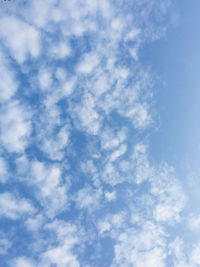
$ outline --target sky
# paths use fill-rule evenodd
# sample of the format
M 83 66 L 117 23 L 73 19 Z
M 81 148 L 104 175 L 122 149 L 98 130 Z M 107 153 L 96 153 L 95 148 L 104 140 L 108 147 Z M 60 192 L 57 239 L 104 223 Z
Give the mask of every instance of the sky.
M 0 1 L 0 209 L 0 267 L 156 267 L 200 267 L 200 255 L 199 160 L 200 156 L 199 133 L 200 95 L 199 90 L 200 78 L 199 74 L 200 20 L 199 14 L 200 2 L 183 0 L 119 0 L 36 0 L 28 1 L 18 0 Z

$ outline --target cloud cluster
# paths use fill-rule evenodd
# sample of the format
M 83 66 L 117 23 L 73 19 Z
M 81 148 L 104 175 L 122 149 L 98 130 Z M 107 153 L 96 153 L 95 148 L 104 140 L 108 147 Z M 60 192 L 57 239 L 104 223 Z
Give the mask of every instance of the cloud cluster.
M 183 244 L 174 234 L 172 228 L 182 222 L 182 214 L 186 199 L 172 168 L 166 164 L 152 163 L 147 144 L 143 137 L 145 132 L 152 123 L 151 105 L 153 78 L 140 61 L 139 49 L 146 40 L 158 39 L 165 32 L 170 20 L 170 1 L 123 0 L 116 2 L 109 0 L 75 0 L 71 1 L 43 0 L 29 2 L 19 1 L 7 4 L 1 11 L 0 28 L 0 77 L 1 81 L 0 92 L 0 181 L 3 185 L 0 195 L 0 218 L 12 225 L 12 232 L 0 240 L 0 253 L 4 266 L 28 267 L 45 266 L 71 267 L 88 266 L 133 266 L 139 267 L 166 266 L 168 258 L 177 266 L 187 262 L 181 251 Z M 191 266 L 196 266 L 199 259 L 199 245 L 191 250 L 190 260 Z M 18 250 L 16 245 L 22 236 L 24 247 Z M 199 220 L 192 220 L 190 225 L 198 228 Z M 174 255 L 170 252 L 176 247 Z

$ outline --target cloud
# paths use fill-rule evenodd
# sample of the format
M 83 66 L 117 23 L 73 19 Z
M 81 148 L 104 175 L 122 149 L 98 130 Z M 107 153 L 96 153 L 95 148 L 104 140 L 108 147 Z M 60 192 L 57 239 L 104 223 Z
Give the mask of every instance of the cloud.
M 17 257 L 17 258 L 11 261 L 10 266 L 19 267 L 33 267 L 36 265 L 32 262 L 33 261 L 25 257 Z
M 56 59 L 60 59 L 65 58 L 69 56 L 71 52 L 71 48 L 70 48 L 69 44 L 67 44 L 64 40 L 63 42 L 57 43 L 53 46 L 51 47 L 49 52 L 52 57 Z
M 174 241 L 169 244 L 169 254 L 173 256 L 173 262 L 174 266 L 181 267 L 181 266 L 186 267 L 197 267 L 199 264 L 199 258 L 200 246 L 199 242 L 193 242 L 191 247 L 187 249 L 186 248 L 188 245 L 182 238 L 178 237 L 176 237 Z
M 183 246 L 184 242 L 183 241 L 180 237 L 176 237 L 174 241 L 169 244 L 169 255 L 172 256 L 173 254 L 174 258 L 174 266 L 181 267 L 181 266 L 185 267 L 189 267 L 189 266 L 186 262 L 186 256 L 183 250 Z
M 78 69 L 77 67 L 77 71 L 81 73 L 82 74 L 89 74 L 94 73 L 94 68 L 99 64 L 99 60 L 96 54 L 86 54 L 82 60 L 79 64 Z
M 188 219 L 188 225 L 190 229 L 190 230 L 194 231 L 198 231 L 200 227 L 200 216 L 197 214 L 191 214 Z
M 107 231 L 111 231 L 111 234 L 112 236 L 114 231 L 118 232 L 118 229 L 124 227 L 126 220 L 126 215 L 124 211 L 114 214 L 107 215 L 104 219 L 99 221 L 98 224 L 98 228 L 100 236 L 101 235 L 105 233 L 106 234 L 110 233 Z
M 9 66 L 8 61 L 9 63 L 8 58 L 4 57 L 2 52 L 0 52 L 0 61 L 1 59 L 0 68 L 0 78 L 1 82 L 0 87 L 0 101 L 6 101 L 8 100 L 15 95 L 16 92 L 18 87 L 18 83 L 15 76 L 13 69 Z
M 22 105 L 17 101 L 11 101 L 6 105 L 1 107 L 0 124 L 1 122 L 0 129 L 1 127 L 0 139 L 2 144 L 8 151 L 9 152 L 14 152 L 19 153 L 23 152 L 28 144 L 28 139 L 31 133 L 31 124 L 29 118 L 30 120 L 31 115 L 29 111 Z
M 152 122 L 151 104 L 153 77 L 141 62 L 139 52 L 145 40 L 158 38 L 165 30 L 166 26 L 161 18 L 166 14 L 168 6 L 162 1 L 127 1 L 91 0 L 56 1 L 37 1 L 13 3 L 2 10 L 0 36 L 2 48 L 0 68 L 1 72 L 0 99 L 1 103 L 0 128 L 1 155 L 0 160 L 0 180 L 7 191 L 0 194 L 0 216 L 20 223 L 12 222 L 15 235 L 3 237 L 0 243 L 0 252 L 7 253 L 20 236 L 22 225 L 26 231 L 23 237 L 24 250 L 17 247 L 14 253 L 10 250 L 10 266 L 30 267 L 35 266 L 102 266 L 102 259 L 108 266 L 134 266 L 138 267 L 165 266 L 168 255 L 177 264 L 186 264 L 187 260 L 182 259 L 182 244 L 180 240 L 168 246 L 168 238 L 175 237 L 171 228 L 181 221 L 181 213 L 185 204 L 185 196 L 173 171 L 167 164 L 153 163 L 143 132 Z M 198 260 L 199 244 L 191 250 L 189 263 L 195 265 Z M 166 254 L 177 246 L 174 256 Z M 20 197 L 13 192 L 20 192 Z M 191 225 L 199 225 L 197 221 Z
M 18 198 L 16 197 L 12 194 L 8 192 L 6 192 L 0 194 L 0 216 L 3 217 L 8 218 L 12 220 L 16 220 L 22 218 L 20 217 L 35 213 L 36 211 L 36 210 L 32 204 L 31 205 L 30 201 L 24 198 Z
M 111 130 L 113 129 L 107 129 L 102 133 L 101 138 L 101 144 L 103 149 L 113 149 L 123 142 L 126 138 L 126 134 L 124 129 L 123 129 L 118 132 L 115 133 Z
M 137 267 L 154 266 L 165 266 L 164 260 L 166 259 L 165 248 L 164 233 L 162 228 L 156 226 L 150 222 L 147 222 L 142 228 L 141 230 L 136 231 L 133 229 L 129 229 L 125 232 L 120 234 L 118 238 L 118 243 L 114 246 L 115 256 L 112 266 L 133 265 Z
M 157 221 L 170 221 L 180 221 L 180 213 L 183 209 L 186 202 L 186 197 L 181 188 L 180 185 L 177 180 L 173 177 L 173 173 L 170 167 L 166 166 L 164 166 L 162 170 L 157 172 L 159 173 L 158 174 L 152 178 L 152 186 L 151 191 L 153 195 L 157 196 L 158 200 L 158 202 L 155 208 L 154 212 L 154 216 Z
M 77 230 L 75 226 L 65 222 L 56 220 L 57 221 L 51 222 L 53 223 L 46 224 L 45 229 L 55 233 L 55 236 L 60 245 L 56 246 L 50 246 L 46 251 L 42 253 L 40 261 L 40 265 L 45 266 L 50 266 L 54 264 L 61 267 L 62 266 L 79 267 L 80 265 L 77 259 L 77 257 L 73 252 L 73 250 L 74 246 L 78 244 L 80 240 L 77 234 Z
M 68 206 L 67 199 L 68 201 L 67 192 L 67 185 L 64 183 L 62 181 L 60 168 L 55 165 L 56 166 L 48 166 L 41 162 L 36 161 L 32 163 L 31 170 L 31 177 L 30 186 L 34 186 L 36 191 L 36 196 L 38 200 L 41 204 L 49 217 L 52 218 L 55 216 L 68 208 Z
M 44 220 L 44 218 L 42 214 L 40 214 L 33 217 L 30 217 L 27 219 L 25 224 L 28 230 L 34 232 L 35 232 L 39 231 L 43 224 Z
M 42 149 L 46 154 L 49 158 L 57 160 L 62 160 L 64 156 L 65 151 L 66 151 L 69 138 L 69 132 L 67 128 L 63 127 L 57 134 L 50 138 L 49 139 L 45 138 L 42 144 Z
M 75 267 L 79 267 L 80 265 L 75 256 L 69 252 L 68 246 L 66 245 L 61 246 L 63 247 L 59 247 L 53 248 L 44 253 L 42 256 L 41 265 L 47 267 L 53 265 L 51 264 L 56 264 L 56 266 L 60 267 L 64 266 Z
M 12 247 L 12 243 L 7 239 L 5 238 L 1 238 L 0 241 L 0 255 L 4 255 L 8 253 L 9 249 Z
M 82 99 L 83 99 L 81 105 L 79 104 L 76 105 L 71 107 L 72 110 L 73 108 L 73 112 L 74 120 L 76 124 L 78 129 L 83 129 L 90 134 L 96 135 L 97 133 L 98 135 L 101 125 L 101 123 L 102 119 L 100 115 L 96 109 L 95 110 L 96 105 L 94 99 L 90 93 L 84 93 Z
M 44 69 L 41 69 L 38 76 L 39 84 L 39 85 L 42 90 L 51 90 L 52 86 L 52 81 L 51 74 L 48 70 Z
M 99 190 L 95 189 L 92 188 L 88 186 L 89 187 L 84 187 L 84 188 L 79 190 L 75 198 L 75 200 L 79 209 L 88 209 L 88 211 L 90 211 L 94 209 L 99 207 L 101 197 L 102 193 L 100 189 Z
M 111 191 L 113 192 L 105 192 L 105 199 L 108 201 L 112 201 L 116 199 L 116 191 Z
M 33 56 L 31 57 L 35 58 L 39 56 L 40 50 L 40 44 L 39 39 L 40 39 L 38 31 L 33 27 L 26 23 L 20 20 L 14 16 L 3 16 L 0 21 L 1 28 L 0 33 L 0 37 L 6 47 L 7 46 L 10 50 L 11 54 L 15 60 L 17 60 L 20 64 L 24 62 L 27 58 L 29 56 Z
M 4 159 L 2 158 L 0 158 L 0 180 L 2 183 L 6 182 L 6 181 L 8 178 L 8 168 L 6 163 Z
M 120 157 L 126 152 L 127 148 L 128 147 L 124 144 L 123 143 L 120 147 L 111 154 L 110 161 L 112 162 L 116 160 Z
M 191 253 L 190 257 L 191 265 L 194 266 L 198 266 L 200 261 L 200 244 L 196 244 L 194 248 Z

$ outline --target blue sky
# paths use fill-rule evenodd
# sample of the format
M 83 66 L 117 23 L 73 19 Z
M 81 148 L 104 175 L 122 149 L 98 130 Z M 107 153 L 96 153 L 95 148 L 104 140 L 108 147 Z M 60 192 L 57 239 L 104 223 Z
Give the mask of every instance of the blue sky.
M 198 13 L 200 5 L 199 1 L 141 0 L 123 0 L 119 1 L 105 0 L 78 0 L 68 1 L 46 0 L 20 1 L 1 1 L 0 22 L 0 240 L 0 267 L 115 267 L 119 266 L 148 267 L 200 267 L 200 247 L 199 170 L 199 112 L 199 57 L 198 50 L 200 42 L 199 26 L 200 20 Z

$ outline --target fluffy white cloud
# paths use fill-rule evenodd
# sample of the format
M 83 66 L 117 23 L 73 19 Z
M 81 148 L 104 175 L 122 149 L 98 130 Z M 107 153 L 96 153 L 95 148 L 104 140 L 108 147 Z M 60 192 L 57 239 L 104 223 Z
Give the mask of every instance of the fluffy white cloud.
M 195 245 L 191 253 L 190 258 L 191 266 L 194 266 L 195 267 L 199 265 L 200 261 L 200 244 L 195 244 Z
M 40 265 L 47 267 L 48 266 L 54 265 L 54 264 L 59 267 L 65 266 L 74 267 L 79 267 L 80 265 L 77 259 L 76 253 L 75 255 L 72 250 L 73 250 L 74 246 L 78 244 L 80 240 L 79 240 L 77 232 L 77 228 L 73 225 L 65 222 L 57 220 L 53 222 L 45 225 L 45 229 L 52 232 L 52 230 L 55 234 L 55 237 L 59 244 L 58 246 L 49 246 L 49 250 L 48 248 L 41 256 Z
M 58 133 L 55 137 L 54 135 L 53 138 L 47 139 L 45 138 L 43 142 L 42 147 L 43 151 L 46 153 L 49 158 L 57 160 L 61 160 L 64 156 L 64 151 L 65 153 L 68 142 L 69 136 L 68 129 L 67 129 L 63 127 Z
M 192 214 L 194 215 L 190 215 L 188 219 L 188 225 L 190 229 L 191 230 L 195 231 L 196 230 L 198 231 L 200 228 L 200 218 L 199 214 Z
M 79 129 L 83 129 L 90 134 L 96 135 L 99 132 L 101 125 L 102 118 L 98 112 L 95 107 L 96 107 L 94 99 L 90 93 L 85 93 L 82 98 L 83 99 L 81 105 L 80 104 L 76 104 L 78 105 L 72 107 L 73 111 L 72 115 L 73 114 L 75 121 L 77 121 L 77 128 Z
M 7 64 L 8 60 L 8 59 L 3 56 L 2 52 L 0 52 L 0 62 L 1 60 L 0 67 L 0 82 L 1 80 L 0 89 L 0 101 L 6 101 L 8 100 L 15 95 L 16 91 L 17 91 L 18 83 L 16 79 L 13 71 L 9 65 Z
M 0 21 L 0 26 L 1 24 L 0 31 L 0 37 L 4 43 L 10 50 L 13 57 L 14 58 L 20 63 L 22 63 L 26 60 L 27 56 L 37 57 L 39 55 L 40 51 L 40 43 L 39 39 L 40 37 L 38 32 L 35 28 L 28 24 L 20 20 L 17 17 L 9 15 L 11 16 L 3 16 Z
M 165 265 L 164 261 L 166 257 L 165 248 L 165 242 L 164 237 L 165 235 L 162 228 L 157 226 L 150 222 L 147 222 L 143 225 L 141 230 L 127 229 L 127 232 L 121 233 L 118 237 L 118 243 L 114 246 L 115 256 L 112 266 L 129 266 L 144 267 L 148 266 L 152 267 L 155 266 L 159 266 L 164 267 Z
M 111 191 L 113 192 L 105 192 L 105 199 L 108 201 L 112 201 L 116 199 L 116 191 Z
M 6 163 L 4 159 L 2 158 L 0 158 L 0 182 L 4 183 L 4 181 L 5 183 L 8 177 L 8 168 Z
M 11 260 L 10 266 L 19 267 L 33 267 L 37 266 L 33 263 L 33 261 L 28 258 L 24 257 L 19 257 L 15 258 L 12 262 Z
M 27 219 L 25 224 L 28 230 L 35 232 L 39 231 L 41 227 L 43 224 L 44 218 L 42 214 L 40 214 L 33 217 L 30 217 Z
M 41 69 L 38 76 L 39 84 L 40 88 L 43 90 L 52 90 L 51 86 L 52 84 L 52 80 L 50 71 L 46 70 L 48 69 L 43 68 L 43 70 L 41 67 Z
M 23 198 L 19 198 L 8 192 L 6 192 L 0 194 L 0 217 L 5 217 L 14 220 L 20 219 L 22 216 L 32 214 L 36 212 L 36 210 L 31 203 L 27 199 Z
M 147 153 L 147 148 L 144 144 L 140 143 L 138 144 L 136 144 L 134 148 L 133 158 L 135 165 L 135 181 L 138 185 L 147 179 L 150 179 L 154 174 L 154 170 L 152 166 L 150 164 L 148 160 Z
M 183 250 L 183 246 L 184 244 L 183 240 L 179 237 L 176 237 L 175 240 L 168 245 L 169 252 L 167 253 L 171 256 L 173 255 L 174 257 L 173 262 L 174 266 L 179 267 L 187 267 L 191 266 L 186 263 L 186 256 Z
M 113 152 L 112 153 L 110 157 L 110 161 L 112 162 L 116 160 L 120 157 L 126 152 L 127 148 L 128 147 L 124 144 L 123 143 L 120 147 Z
M 55 216 L 68 208 L 67 198 L 67 185 L 62 182 L 61 171 L 56 165 L 51 167 L 40 162 L 36 161 L 32 163 L 31 171 L 31 175 L 32 179 L 30 181 L 30 185 L 35 186 L 37 191 L 36 196 L 45 210 L 47 215 L 51 218 Z
M 57 59 L 61 59 L 69 56 L 71 52 L 71 50 L 69 44 L 67 44 L 67 43 L 63 41 L 64 42 L 57 43 L 53 46 L 51 47 L 49 52 L 52 57 Z
M 1 131 L 0 135 L 0 139 L 3 146 L 10 152 L 16 152 L 18 153 L 23 152 L 26 147 L 28 143 L 28 138 L 30 135 L 31 131 L 30 112 L 17 101 L 13 101 L 8 103 L 7 105 L 1 107 L 0 124 Z
M 98 230 L 100 235 L 105 234 L 110 232 L 107 231 L 111 231 L 111 236 L 117 233 L 117 234 L 119 233 L 118 229 L 124 227 L 126 219 L 126 214 L 123 212 L 119 212 L 119 213 L 107 215 L 104 219 L 99 221 L 98 224 Z
M 79 64 L 77 71 L 83 74 L 92 74 L 90 73 L 94 72 L 94 68 L 98 65 L 99 61 L 98 56 L 95 54 L 86 54 L 84 57 L 84 58 Z
M 80 189 L 76 195 L 75 200 L 77 204 L 77 206 L 81 209 L 85 208 L 89 211 L 93 210 L 94 208 L 98 208 L 98 206 L 99 206 L 102 193 L 100 189 L 99 190 L 91 188 L 92 187 L 87 186 L 82 189 Z
M 166 222 L 179 221 L 181 220 L 180 213 L 182 211 L 186 201 L 186 197 L 183 192 L 178 182 L 175 178 L 173 174 L 173 170 L 168 166 L 164 166 L 159 170 L 158 170 L 156 175 L 151 178 L 152 187 L 151 188 L 151 193 L 156 196 L 157 196 L 158 200 L 158 202 L 155 208 L 154 212 L 154 216 L 157 221 Z
M 103 149 L 113 149 L 120 145 L 126 138 L 125 128 L 120 131 L 116 133 L 115 133 L 110 129 L 106 129 L 101 135 L 101 144 Z

